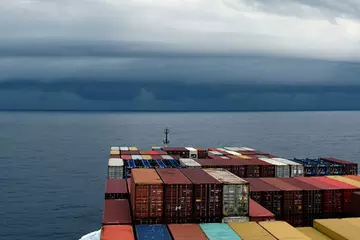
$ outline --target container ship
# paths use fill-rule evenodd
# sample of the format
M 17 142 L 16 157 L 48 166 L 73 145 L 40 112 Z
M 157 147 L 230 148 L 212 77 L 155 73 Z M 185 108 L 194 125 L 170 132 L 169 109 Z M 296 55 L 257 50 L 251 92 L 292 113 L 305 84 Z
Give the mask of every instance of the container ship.
M 238 240 L 286 240 L 290 239 L 303 240 L 315 239 L 320 240 L 360 240 L 360 178 L 356 163 L 329 157 L 322 157 L 315 159 L 288 159 L 246 147 L 199 148 L 193 147 L 153 147 L 149 150 L 140 150 L 135 147 L 121 147 L 113 146 L 110 151 L 104 201 L 104 207 L 100 240 L 143 240 L 148 239 L 171 240 Z

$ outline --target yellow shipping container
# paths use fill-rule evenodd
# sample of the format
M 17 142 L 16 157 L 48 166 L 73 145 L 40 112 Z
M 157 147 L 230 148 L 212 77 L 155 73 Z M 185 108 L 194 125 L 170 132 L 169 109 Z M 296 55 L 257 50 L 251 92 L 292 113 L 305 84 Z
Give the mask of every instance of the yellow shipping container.
M 151 155 L 141 155 L 143 160 L 151 160 L 152 159 Z
M 115 154 L 120 155 L 120 151 L 116 150 L 112 150 L 111 152 L 110 150 L 110 154 L 114 154 L 115 156 Z
M 277 240 L 272 235 L 255 222 L 242 222 L 244 223 L 236 222 L 231 222 L 227 224 L 244 240 Z
M 356 226 L 360 228 L 360 218 L 343 218 L 342 220 L 350 222 L 351 224 Z M 360 240 L 360 235 L 359 238 Z
M 129 150 L 132 151 L 136 151 L 139 150 L 135 147 L 129 147 Z
M 250 159 L 250 157 L 246 155 L 241 155 L 237 157 L 240 157 L 238 158 L 246 159 Z
M 314 240 L 333 240 L 322 233 L 311 227 L 301 227 L 296 229 L 298 230 L 310 238 Z
M 286 222 L 282 221 L 263 221 L 258 223 L 260 224 L 260 225 L 279 240 L 286 240 L 290 239 L 295 240 L 313 240 L 304 234 L 296 229 Z
M 360 188 L 360 182 L 359 182 L 355 180 L 351 179 L 341 176 L 326 176 L 329 178 L 333 179 L 349 184 L 354 186 Z
M 318 219 L 320 220 L 315 220 L 313 224 L 315 229 L 316 229 L 329 237 L 334 240 L 359 240 L 360 238 L 360 228 L 353 225 L 348 222 L 341 219 Z

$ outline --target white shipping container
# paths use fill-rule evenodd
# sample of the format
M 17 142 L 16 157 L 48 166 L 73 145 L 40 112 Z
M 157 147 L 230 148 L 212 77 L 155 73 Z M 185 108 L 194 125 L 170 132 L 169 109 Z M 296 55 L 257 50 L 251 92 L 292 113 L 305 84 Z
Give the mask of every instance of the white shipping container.
M 182 167 L 191 168 L 201 168 L 201 164 L 200 164 L 194 160 L 189 158 L 180 158 L 179 160 L 180 164 Z
M 290 177 L 299 177 L 304 176 L 304 169 L 302 164 L 298 163 L 295 162 L 287 159 L 281 158 L 272 158 L 273 160 L 281 162 L 289 165 L 290 167 Z
M 143 159 L 141 155 L 131 155 L 131 158 L 134 160 L 142 160 Z
M 169 160 L 173 160 L 173 157 L 172 157 L 168 155 L 161 155 L 162 159 Z
M 225 155 L 223 153 L 216 151 L 209 151 L 208 154 L 210 155 L 221 156 Z
M 122 179 L 124 176 L 124 164 L 123 159 L 119 158 L 110 158 L 108 162 L 108 178 L 115 179 Z
M 198 152 L 195 148 L 191 147 L 186 147 L 186 148 L 189 152 L 189 157 L 193 159 L 198 159 Z
M 249 183 L 243 179 L 224 169 L 218 168 L 209 168 L 203 170 L 205 171 L 217 180 L 223 184 L 223 214 L 225 217 L 236 216 L 249 216 L 249 193 L 250 195 Z
M 232 151 L 240 151 L 242 150 L 238 147 L 223 147 L 227 150 Z
M 111 149 L 111 151 L 120 151 L 120 147 L 112 146 Z
M 261 160 L 268 163 L 275 165 L 275 177 L 290 177 L 290 167 L 289 165 L 269 158 L 258 158 Z
M 245 147 L 239 147 L 240 150 L 238 151 L 256 151 L 256 150 L 251 148 Z
M 238 216 L 234 217 L 225 217 L 222 219 L 222 223 L 237 222 L 249 222 L 249 218 L 244 216 Z
M 226 152 L 226 149 L 222 148 L 215 148 L 219 151 L 222 152 Z
M 120 147 L 120 151 L 128 151 L 130 149 L 127 147 Z
M 240 156 L 243 154 L 233 151 L 226 150 L 226 152 L 232 155 L 236 156 Z

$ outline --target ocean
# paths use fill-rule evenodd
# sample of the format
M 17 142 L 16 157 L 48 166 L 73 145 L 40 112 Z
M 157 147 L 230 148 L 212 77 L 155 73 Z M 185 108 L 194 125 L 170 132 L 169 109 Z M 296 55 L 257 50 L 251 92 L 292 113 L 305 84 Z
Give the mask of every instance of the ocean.
M 100 229 L 109 147 L 113 145 L 118 146 L 136 146 L 140 148 L 151 148 L 151 146 L 161 146 L 164 135 L 163 131 L 166 126 L 170 128 L 170 146 L 192 146 L 207 147 L 230 146 L 248 146 L 283 157 L 306 157 L 333 156 L 359 162 L 360 150 L 360 112 L 270 112 L 218 113 L 116 113 L 94 112 L 0 112 L 0 239 L 13 240 L 47 240 L 51 239 L 62 240 L 75 240 L 88 233 Z

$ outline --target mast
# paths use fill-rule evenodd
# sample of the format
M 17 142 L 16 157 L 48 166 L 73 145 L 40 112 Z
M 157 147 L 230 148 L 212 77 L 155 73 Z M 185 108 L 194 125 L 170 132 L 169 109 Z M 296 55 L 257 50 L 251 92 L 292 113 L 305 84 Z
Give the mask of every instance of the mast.
M 165 135 L 165 137 L 163 141 L 163 142 L 165 146 L 166 148 L 167 146 L 170 142 L 169 138 L 168 140 L 168 135 L 170 132 L 170 131 L 167 127 L 164 131 Z

